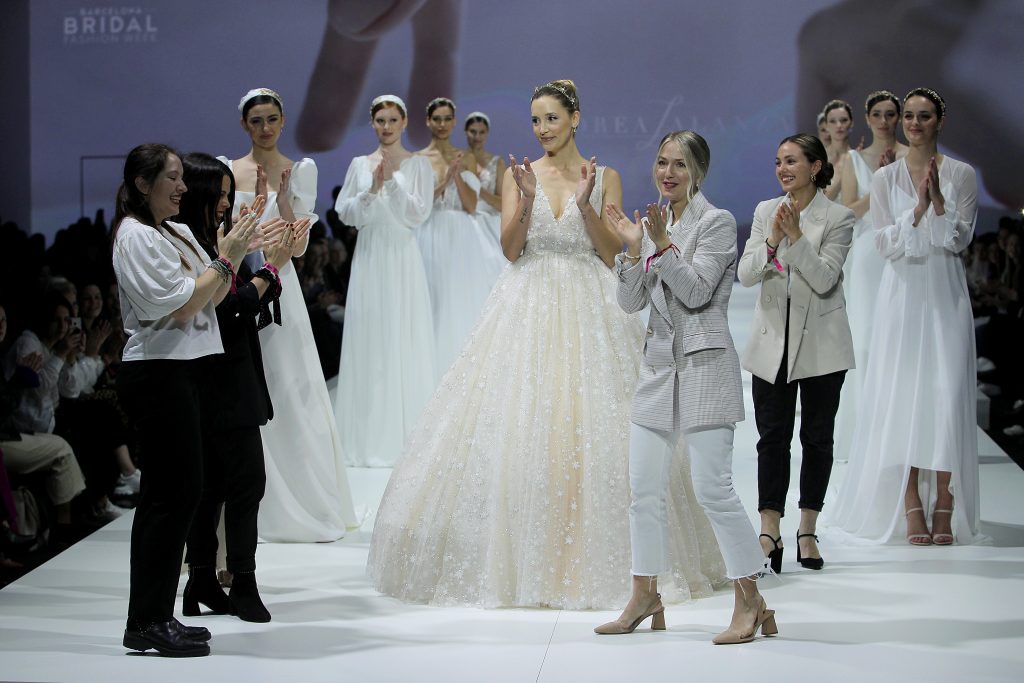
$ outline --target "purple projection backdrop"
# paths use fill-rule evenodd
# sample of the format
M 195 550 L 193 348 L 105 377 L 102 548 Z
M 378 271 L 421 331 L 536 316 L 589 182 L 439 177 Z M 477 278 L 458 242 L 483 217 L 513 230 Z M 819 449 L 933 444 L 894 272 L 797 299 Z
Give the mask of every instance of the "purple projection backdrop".
M 552 2 L 483 0 L 397 0 L 393 2 L 300 0 L 283 5 L 254 4 L 243 0 L 158 2 L 154 0 L 106 6 L 80 0 L 31 2 L 32 230 L 49 236 L 81 215 L 112 207 L 123 156 L 136 143 L 163 140 L 183 150 L 241 157 L 249 148 L 236 108 L 239 96 L 253 86 L 268 86 L 283 94 L 287 120 L 280 148 L 290 157 L 313 156 L 320 170 L 318 212 L 328 209 L 331 188 L 341 182 L 350 158 L 373 150 L 376 142 L 367 121 L 370 98 L 389 91 L 408 99 L 412 138 L 425 141 L 424 108 L 428 96 L 449 95 L 457 102 L 459 121 L 472 110 L 486 111 L 492 120 L 490 152 L 533 156 L 540 152 L 529 125 L 529 98 L 535 86 L 553 78 L 573 78 L 580 90 L 583 120 L 578 139 L 581 152 L 621 171 L 627 209 L 656 198 L 649 173 L 656 142 L 668 129 L 691 128 L 706 136 L 712 148 L 711 175 L 704 189 L 713 202 L 734 212 L 740 224 L 748 224 L 756 202 L 779 192 L 773 169 L 777 141 L 812 122 L 817 106 L 796 112 L 796 93 L 823 93 L 833 88 L 860 110 L 866 91 L 886 87 L 901 93 L 918 84 L 954 88 L 939 43 L 917 71 L 905 62 L 890 71 L 872 63 L 870 87 L 829 70 L 846 45 L 863 53 L 845 57 L 845 72 L 873 60 L 896 64 L 905 39 L 886 30 L 904 2 L 887 0 L 888 13 L 862 17 L 857 27 L 867 37 L 860 48 L 854 35 L 840 42 L 833 22 L 849 4 L 793 0 L 785 4 L 751 1 Z M 953 16 L 977 44 L 977 32 L 993 25 L 1014 39 L 989 60 L 967 38 L 968 56 L 959 55 L 960 73 L 987 62 L 993 71 L 974 85 L 1015 82 L 1023 14 L 1020 3 L 947 3 L 943 5 L 975 8 L 968 18 Z M 1019 119 L 977 116 L 977 109 L 950 97 L 948 129 L 977 142 L 952 148 L 950 153 L 987 171 L 986 158 L 1020 158 L 1008 153 L 1021 144 Z M 339 64 L 338 78 L 309 83 L 325 36 L 329 37 L 326 58 Z M 300 149 L 296 133 L 306 104 L 302 141 L 331 137 L 330 127 L 338 128 L 336 147 L 311 153 Z M 981 196 L 987 206 L 1020 205 L 1021 198 L 1005 192 Z M 1015 91 L 1001 100 L 1014 115 L 1021 95 Z M 869 132 L 858 114 L 851 141 Z M 429 92 L 432 83 L 452 83 L 451 92 Z M 1010 178 L 1019 181 L 1019 164 L 1014 164 Z M 805 24 L 815 32 L 801 37 Z

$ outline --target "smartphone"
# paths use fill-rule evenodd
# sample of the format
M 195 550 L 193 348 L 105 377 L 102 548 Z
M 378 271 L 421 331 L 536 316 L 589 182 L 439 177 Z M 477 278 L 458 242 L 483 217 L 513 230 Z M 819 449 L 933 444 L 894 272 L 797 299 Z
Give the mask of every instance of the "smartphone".
M 82 322 L 80 317 L 71 317 L 70 320 L 70 327 L 72 331 L 82 331 Z

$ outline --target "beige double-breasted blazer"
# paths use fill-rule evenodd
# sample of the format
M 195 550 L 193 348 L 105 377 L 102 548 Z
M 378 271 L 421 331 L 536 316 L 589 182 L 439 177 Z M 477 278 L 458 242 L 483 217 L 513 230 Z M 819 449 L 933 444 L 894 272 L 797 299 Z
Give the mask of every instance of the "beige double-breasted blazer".
M 851 245 L 855 218 L 851 210 L 830 200 L 820 191 L 800 216 L 801 238 L 792 244 L 786 237 L 778 247 L 776 257 L 782 267 L 782 272 L 768 259 L 766 239 L 770 234 L 775 214 L 785 196 L 761 202 L 755 210 L 751 234 L 740 259 L 738 270 L 740 282 L 748 288 L 760 283 L 761 291 L 756 305 L 752 330 L 742 357 L 743 368 L 765 381 L 774 383 L 782 361 L 787 314 L 789 318 L 787 381 L 818 376 L 855 367 L 853 345 L 845 304 L 842 269 Z

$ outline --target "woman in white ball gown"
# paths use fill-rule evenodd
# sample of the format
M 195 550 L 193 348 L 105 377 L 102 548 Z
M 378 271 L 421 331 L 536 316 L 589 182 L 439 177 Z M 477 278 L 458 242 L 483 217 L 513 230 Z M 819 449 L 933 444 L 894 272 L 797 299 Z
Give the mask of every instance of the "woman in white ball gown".
M 573 609 L 620 607 L 630 596 L 628 441 L 632 396 L 636 382 L 644 327 L 638 316 L 623 313 L 616 301 L 617 279 L 609 268 L 622 243 L 602 219 L 602 205 L 622 202 L 619 174 L 583 158 L 574 142 L 580 103 L 572 81 L 554 81 L 536 89 L 531 104 L 533 130 L 545 153 L 539 162 L 513 163 L 503 180 L 502 244 L 509 261 L 464 347 L 425 410 L 391 478 L 378 511 L 367 567 L 377 589 L 406 601 L 485 606 L 542 606 Z M 659 587 L 666 601 L 709 595 L 724 579 L 725 567 L 707 519 L 693 496 L 686 456 L 674 458 L 669 500 L 670 570 Z
M 407 123 L 406 105 L 395 95 L 381 95 L 371 103 L 371 122 L 380 144 L 372 154 L 353 158 L 335 206 L 341 221 L 359 229 L 349 286 L 335 410 L 338 428 L 349 465 L 391 467 L 401 453 L 402 446 L 435 387 L 432 314 L 426 278 L 414 231 L 430 215 L 434 176 L 428 159 L 405 150 L 400 139 Z
M 260 537 L 269 542 L 315 542 L 336 540 L 344 535 L 346 528 L 357 526 L 346 475 L 344 458 L 303 295 L 292 263 L 280 269 L 282 324 L 267 326 L 260 334 L 265 374 L 275 408 L 275 419 L 261 428 L 267 478 L 266 493 L 260 507 L 258 524 Z M 314 211 L 318 172 L 312 158 L 293 162 L 276 148 L 285 122 L 281 96 L 272 90 L 261 88 L 249 91 L 240 101 L 241 124 L 253 143 L 248 155 L 236 160 L 218 157 L 232 169 L 237 184 L 235 206 L 251 205 L 257 194 L 266 196 L 263 220 L 280 217 L 292 223 L 306 218 L 311 223 L 318 219 Z M 304 239 L 297 239 L 294 256 L 302 255 L 308 242 L 308 232 Z

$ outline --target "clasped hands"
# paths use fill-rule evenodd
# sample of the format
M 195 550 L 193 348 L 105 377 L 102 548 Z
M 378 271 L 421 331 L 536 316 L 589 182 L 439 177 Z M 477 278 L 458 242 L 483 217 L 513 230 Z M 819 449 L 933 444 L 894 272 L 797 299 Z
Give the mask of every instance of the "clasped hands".
M 801 208 L 797 199 L 789 194 L 788 201 L 781 202 L 774 216 L 766 245 L 771 249 L 777 249 L 783 238 L 789 237 L 790 243 L 794 243 L 802 237 L 802 232 L 799 225 L 799 216 Z
M 918 224 L 930 205 L 933 207 L 937 216 L 945 215 L 944 198 L 941 192 L 938 171 L 938 164 L 933 156 L 928 163 L 927 172 L 917 187 L 918 203 L 914 210 L 914 226 Z

